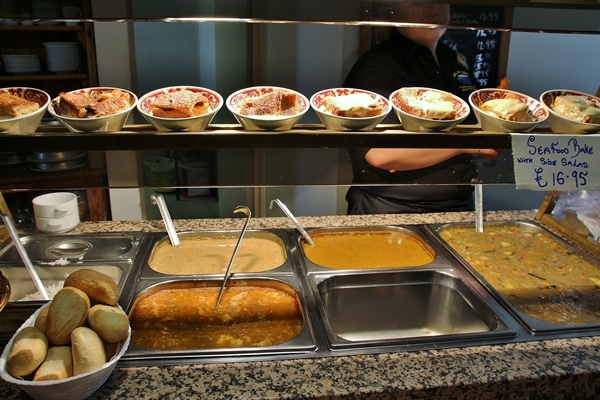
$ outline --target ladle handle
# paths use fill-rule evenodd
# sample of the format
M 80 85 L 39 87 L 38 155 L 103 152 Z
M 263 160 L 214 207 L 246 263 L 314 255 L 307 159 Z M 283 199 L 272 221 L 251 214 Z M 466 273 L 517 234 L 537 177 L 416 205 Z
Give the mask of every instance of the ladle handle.
M 273 199 L 270 204 L 270 208 L 272 208 L 273 203 L 276 203 L 284 213 L 290 219 L 301 234 L 304 238 L 311 246 L 314 245 L 314 241 L 302 226 L 286 205 L 282 201 L 278 199 Z
M 475 212 L 476 216 L 475 223 L 477 233 L 482 233 L 484 229 L 483 206 L 483 187 L 481 183 L 476 183 L 474 191 L 475 207 Z
M 235 259 L 244 235 L 251 217 L 251 212 L 249 208 L 245 206 L 237 206 L 233 213 L 244 212 L 247 216 L 247 217 L 231 257 L 227 268 L 224 277 L 215 305 L 215 309 L 219 306 L 224 289 L 227 281 L 230 275 L 230 271 Z
M 172 220 L 166 205 L 164 198 L 161 194 L 151 194 L 150 197 L 151 201 L 158 206 L 160 212 L 164 222 L 169 238 L 171 242 L 172 246 L 179 246 L 180 242 Z
M 50 300 L 46 290 L 35 269 L 24 247 L 21 242 L 20 238 L 11 218 L 5 213 L 0 214 L 7 229 L 21 258 L 24 263 L 26 268 L 38 291 L 44 300 Z

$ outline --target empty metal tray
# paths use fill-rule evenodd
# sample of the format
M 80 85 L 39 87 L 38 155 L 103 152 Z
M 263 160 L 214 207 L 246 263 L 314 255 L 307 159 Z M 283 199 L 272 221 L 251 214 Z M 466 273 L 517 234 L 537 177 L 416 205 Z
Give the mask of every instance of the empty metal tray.
M 332 349 L 352 347 L 386 346 L 422 342 L 449 341 L 466 341 L 486 337 L 511 336 L 515 335 L 490 307 L 466 284 L 447 270 L 416 270 L 387 273 L 318 275 L 311 276 L 317 303 L 325 328 L 326 335 Z

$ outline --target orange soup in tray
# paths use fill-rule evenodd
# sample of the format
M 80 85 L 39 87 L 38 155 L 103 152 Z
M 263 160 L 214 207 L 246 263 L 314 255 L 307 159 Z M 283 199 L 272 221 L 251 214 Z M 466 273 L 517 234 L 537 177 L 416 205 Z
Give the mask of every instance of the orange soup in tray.
M 432 262 L 435 258 L 435 253 L 417 234 L 409 230 L 384 228 L 362 229 L 324 229 L 310 233 L 315 245 L 310 245 L 303 241 L 302 245 L 304 253 L 308 260 L 323 267 L 337 269 L 360 269 L 410 267 L 421 266 Z
M 298 297 L 294 290 L 284 284 L 274 285 L 262 285 L 232 284 L 225 290 L 219 306 L 215 307 L 219 286 L 203 286 L 187 282 L 180 284 L 165 285 L 164 289 L 152 290 L 137 299 L 131 311 L 132 343 L 143 348 L 158 350 L 182 350 L 271 346 L 287 341 L 299 334 L 304 325 L 304 318 Z
M 519 311 L 530 317 L 546 322 L 557 324 L 593 324 L 600 323 L 600 267 L 592 258 L 572 248 L 541 228 L 534 225 L 523 223 L 486 224 L 482 233 L 477 233 L 473 225 L 451 225 L 440 228 L 438 234 L 448 244 L 507 301 Z

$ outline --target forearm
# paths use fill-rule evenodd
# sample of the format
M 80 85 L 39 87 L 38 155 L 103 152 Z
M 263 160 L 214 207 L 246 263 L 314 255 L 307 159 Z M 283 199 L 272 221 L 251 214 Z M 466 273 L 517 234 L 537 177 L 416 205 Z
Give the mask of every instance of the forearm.
M 403 171 L 429 167 L 449 159 L 463 153 L 462 149 L 421 149 L 417 148 L 413 149 L 381 148 L 373 148 L 368 151 L 365 156 L 365 160 L 374 167 L 388 170 Z

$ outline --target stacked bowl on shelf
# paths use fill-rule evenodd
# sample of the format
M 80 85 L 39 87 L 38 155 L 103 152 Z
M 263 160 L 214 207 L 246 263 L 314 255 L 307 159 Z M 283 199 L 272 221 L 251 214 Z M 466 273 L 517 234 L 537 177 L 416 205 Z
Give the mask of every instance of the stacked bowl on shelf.
M 47 61 L 47 67 L 48 71 L 56 73 L 66 73 L 78 71 L 81 67 L 81 59 L 80 44 L 77 42 L 43 42 L 46 51 Z
M 6 72 L 17 75 L 34 74 L 41 72 L 42 68 L 41 61 L 38 55 L 32 54 L 6 54 L 1 56 L 4 69 Z

